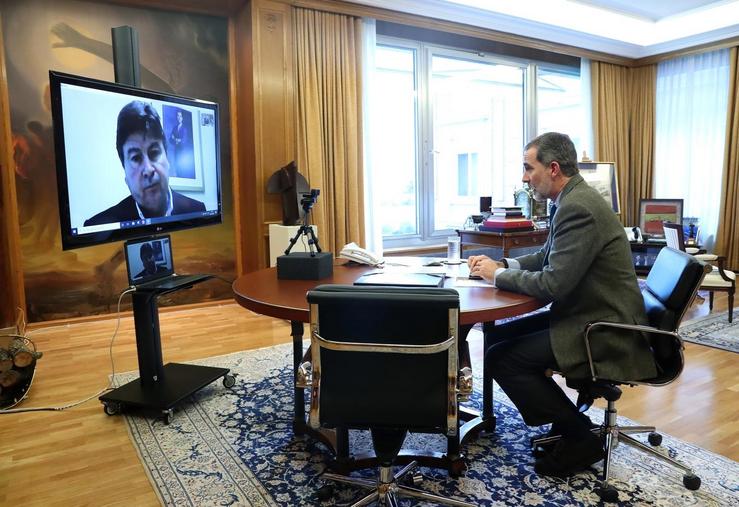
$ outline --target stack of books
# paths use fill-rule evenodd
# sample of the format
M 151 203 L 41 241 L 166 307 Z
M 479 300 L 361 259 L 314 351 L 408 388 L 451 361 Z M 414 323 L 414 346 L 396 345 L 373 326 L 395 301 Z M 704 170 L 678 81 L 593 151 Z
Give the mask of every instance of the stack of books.
M 532 221 L 521 216 L 495 216 L 493 215 L 485 220 L 479 227 L 479 231 L 498 232 L 515 232 L 530 231 L 535 228 Z
M 496 207 L 492 208 L 491 216 L 495 217 L 514 218 L 524 218 L 522 207 L 518 206 L 509 206 L 507 207 Z

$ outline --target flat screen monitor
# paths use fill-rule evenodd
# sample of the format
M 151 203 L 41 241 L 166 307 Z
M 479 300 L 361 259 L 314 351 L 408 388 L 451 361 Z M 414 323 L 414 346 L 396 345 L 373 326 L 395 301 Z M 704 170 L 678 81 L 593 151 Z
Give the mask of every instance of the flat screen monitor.
M 50 71 L 50 87 L 55 144 L 57 177 L 62 244 L 64 250 L 223 222 L 220 174 L 219 109 L 216 103 Z

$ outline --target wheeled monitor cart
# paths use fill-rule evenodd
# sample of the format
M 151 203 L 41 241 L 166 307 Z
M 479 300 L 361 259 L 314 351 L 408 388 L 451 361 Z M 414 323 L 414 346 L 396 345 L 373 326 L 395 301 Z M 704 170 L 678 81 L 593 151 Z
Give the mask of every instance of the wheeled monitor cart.
M 159 296 L 171 292 L 182 289 L 212 278 L 211 274 L 210 275 L 184 276 L 182 281 L 169 282 L 163 287 L 155 285 L 142 288 L 138 287 L 132 294 L 139 370 L 140 377 L 99 397 L 106 414 L 111 415 L 117 414 L 128 406 L 161 411 L 166 425 L 172 421 L 174 407 L 192 394 L 219 378 L 223 378 L 223 385 L 228 388 L 235 386 L 235 377 L 229 373 L 230 369 L 215 367 L 174 363 L 163 364 L 157 302 Z

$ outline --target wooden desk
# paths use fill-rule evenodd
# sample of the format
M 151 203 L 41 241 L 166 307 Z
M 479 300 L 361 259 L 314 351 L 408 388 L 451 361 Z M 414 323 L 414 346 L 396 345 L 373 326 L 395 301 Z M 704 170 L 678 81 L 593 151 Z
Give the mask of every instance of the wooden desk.
M 666 242 L 632 242 L 630 244 L 631 252 L 635 270 L 638 275 L 647 275 L 662 248 L 666 247 Z M 699 249 L 697 253 L 701 254 L 705 252 L 700 245 L 692 245 L 690 246 Z
M 502 248 L 503 252 L 503 257 L 510 257 L 510 250 L 536 246 L 544 244 L 548 236 L 548 229 L 541 229 L 530 231 L 503 233 L 472 230 L 457 230 L 460 240 L 462 249 L 466 245 L 481 245 Z
M 239 304 L 250 310 L 260 314 L 291 321 L 291 335 L 293 339 L 293 366 L 296 374 L 304 356 L 303 346 L 304 324 L 309 322 L 309 306 L 306 299 L 306 293 L 319 284 L 351 284 L 364 273 L 376 269 L 368 266 L 348 264 L 343 260 L 336 260 L 332 277 L 320 280 L 281 280 L 277 278 L 276 268 L 269 268 L 246 274 L 238 278 L 233 284 L 234 297 Z M 532 297 L 505 291 L 492 287 L 459 287 L 460 303 L 460 324 L 471 324 L 517 316 L 540 308 L 545 304 Z M 338 470 L 376 465 L 372 457 L 361 460 L 349 460 L 348 445 L 348 431 L 314 432 L 306 423 L 304 389 L 294 387 L 294 412 L 293 427 L 295 434 L 311 433 L 335 451 Z M 492 409 L 492 382 L 483 386 L 483 413 L 479 414 L 466 410 L 466 417 L 460 412 L 461 419 L 470 418 L 460 429 L 459 438 L 461 443 L 484 429 L 492 430 L 496 424 Z M 407 463 L 416 458 L 422 466 L 445 466 L 452 472 L 456 464 L 450 463 L 447 457 L 436 453 L 421 455 L 417 453 L 399 455 L 399 463 Z M 395 257 L 392 262 L 406 264 L 428 262 L 430 258 L 413 258 Z M 446 278 L 444 287 L 455 287 L 455 278 Z M 449 265 L 450 274 L 460 267 Z

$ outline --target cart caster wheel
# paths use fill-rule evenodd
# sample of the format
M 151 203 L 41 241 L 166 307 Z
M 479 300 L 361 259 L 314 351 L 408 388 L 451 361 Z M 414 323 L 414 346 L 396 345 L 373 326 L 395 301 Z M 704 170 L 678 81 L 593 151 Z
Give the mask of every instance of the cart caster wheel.
M 416 487 L 420 485 L 423 481 L 423 475 L 418 472 L 410 473 L 404 476 L 399 482 L 401 484 L 407 486 Z
M 164 422 L 165 425 L 170 425 L 173 419 L 173 410 L 171 409 L 163 412 Z
M 120 404 L 111 402 L 104 402 L 103 405 L 104 411 L 108 416 L 112 416 L 120 413 L 121 412 L 121 408 Z
M 618 491 L 612 485 L 608 485 L 604 487 L 598 488 L 597 492 L 602 501 L 608 503 L 614 503 L 618 502 Z
M 231 388 L 235 385 L 236 381 L 235 375 L 227 374 L 223 376 L 223 381 L 222 379 L 223 386 L 227 388 Z
M 421 485 L 423 481 L 423 476 L 422 474 L 417 472 L 418 473 L 410 474 L 407 476 L 408 484 L 409 486 L 413 486 L 417 487 Z
M 701 484 L 701 478 L 694 474 L 685 474 L 683 477 L 683 484 L 688 490 L 695 491 L 699 489 Z
M 657 446 L 661 445 L 662 441 L 662 435 L 658 433 L 654 432 L 650 432 L 648 435 L 648 442 L 653 446 Z
M 322 502 L 330 500 L 334 494 L 334 486 L 327 484 L 318 489 L 315 494 L 317 499 Z

